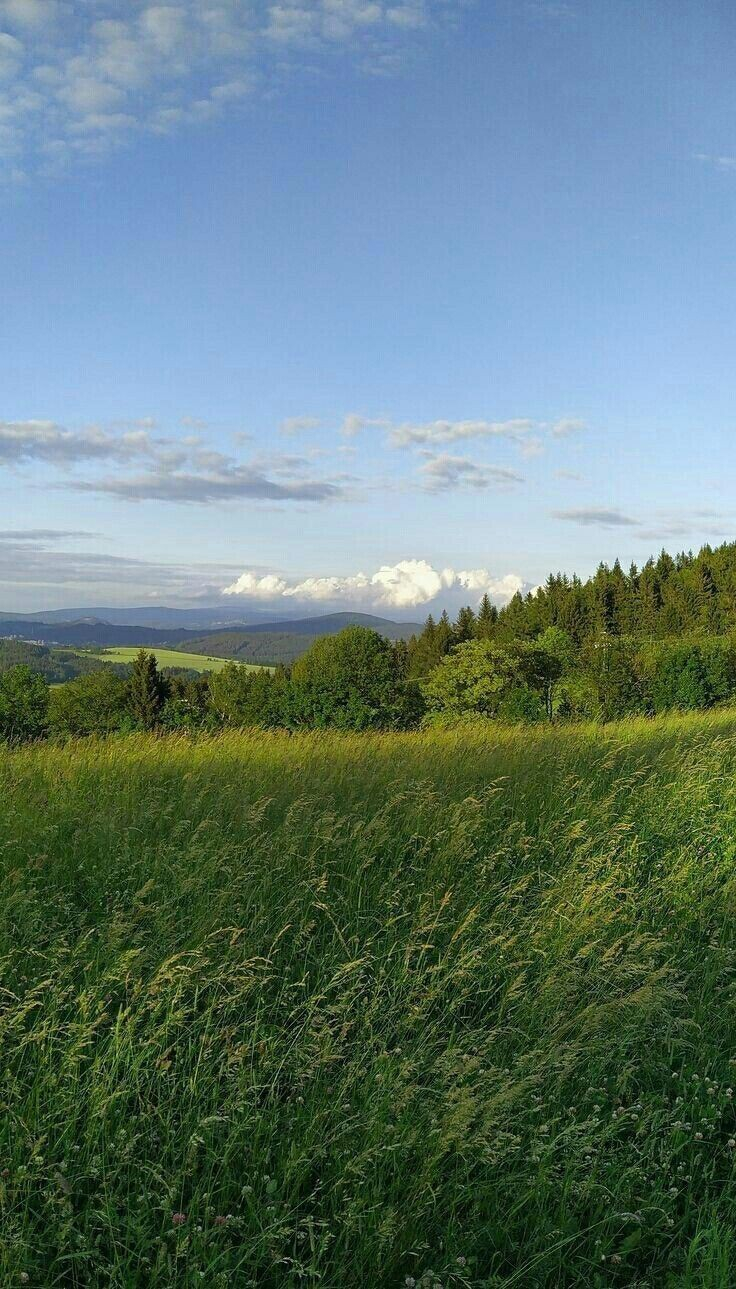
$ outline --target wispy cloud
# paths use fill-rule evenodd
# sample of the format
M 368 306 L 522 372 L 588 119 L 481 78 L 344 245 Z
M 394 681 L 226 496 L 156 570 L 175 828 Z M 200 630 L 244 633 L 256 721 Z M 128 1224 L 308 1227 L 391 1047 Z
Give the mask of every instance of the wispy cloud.
M 64 486 L 78 492 L 108 495 L 129 502 L 157 501 L 175 503 L 197 503 L 202 504 L 243 500 L 259 501 L 324 503 L 343 499 L 347 491 L 342 483 L 318 479 L 280 480 L 272 478 L 248 465 L 223 458 L 218 461 L 204 462 L 199 470 L 166 469 L 162 467 L 135 476 L 123 477 L 111 476 L 90 480 L 77 480 Z
M 531 17 L 556 21 L 569 22 L 577 17 L 577 10 L 575 6 L 562 0 L 527 0 L 526 11 Z
M 642 540 L 653 541 L 684 538 L 689 539 L 709 537 L 719 538 L 733 535 L 733 525 L 729 517 L 710 510 L 697 510 L 679 513 L 658 512 L 644 520 L 634 517 L 619 510 L 602 507 L 583 508 L 562 510 L 552 512 L 554 518 L 586 527 L 624 528 L 637 530 L 637 537 Z
M 204 123 L 232 111 L 292 67 L 339 55 L 352 57 L 356 67 L 381 73 L 398 68 L 409 44 L 422 30 L 459 12 L 463 0 L 289 0 L 169 0 L 161 5 L 143 0 L 32 0 L 0 0 L 0 162 L 19 179 L 35 172 L 55 172 L 75 158 L 97 157 L 138 130 L 164 134 L 192 123 Z
M 237 572 L 226 564 L 170 565 L 94 551 L 71 551 L 58 548 L 65 535 L 69 539 L 88 535 L 41 529 L 0 533 L 0 592 L 13 598 L 17 604 L 20 595 L 27 599 L 32 595 L 37 600 L 28 607 L 35 608 L 39 599 L 55 601 L 70 594 L 87 598 L 99 594 L 139 598 L 195 600 L 216 597 L 226 577 Z
M 695 153 L 693 159 L 708 165 L 717 170 L 725 172 L 736 172 L 736 155 L 720 154 Z
M 152 434 L 148 428 L 118 430 L 97 426 L 71 430 L 50 421 L 33 420 L 22 422 L 0 422 L 0 467 L 18 469 L 41 464 L 71 476 L 54 486 L 82 493 L 109 495 L 129 502 L 153 500 L 186 503 L 210 503 L 238 500 L 281 502 L 331 502 L 347 496 L 348 477 L 341 473 L 324 479 L 314 476 L 314 462 L 319 454 L 316 450 L 307 455 L 277 454 L 245 462 L 207 446 L 198 435 L 177 439 Z M 95 468 L 142 466 L 137 474 L 117 473 L 98 474 Z
M 464 457 L 447 454 L 436 454 L 426 451 L 422 454 L 427 458 L 419 472 L 423 487 L 429 492 L 436 493 L 465 489 L 486 490 L 495 487 L 505 488 L 524 482 L 523 476 L 513 470 L 491 465 L 481 465 Z
M 445 446 L 465 441 L 503 439 L 516 443 L 526 455 L 534 455 L 542 448 L 544 435 L 561 438 L 586 430 L 585 422 L 580 419 L 568 417 L 549 422 L 528 418 L 516 418 L 499 421 L 480 419 L 437 420 L 429 422 L 395 422 L 383 417 L 372 418 L 356 413 L 350 413 L 342 420 L 342 434 L 350 439 L 366 430 L 374 429 L 384 433 L 390 446 L 400 448 Z
M 552 517 L 565 521 L 588 527 L 593 526 L 610 527 L 637 527 L 639 521 L 617 510 L 598 507 L 580 508 L 554 511 Z
M 0 541 L 6 541 L 36 543 L 44 543 L 68 540 L 100 540 L 101 534 L 80 530 L 39 529 L 0 530 Z
M 316 429 L 320 427 L 322 423 L 319 418 L 308 416 L 297 416 L 288 418 L 282 421 L 280 428 L 282 434 L 289 436 L 298 434 Z

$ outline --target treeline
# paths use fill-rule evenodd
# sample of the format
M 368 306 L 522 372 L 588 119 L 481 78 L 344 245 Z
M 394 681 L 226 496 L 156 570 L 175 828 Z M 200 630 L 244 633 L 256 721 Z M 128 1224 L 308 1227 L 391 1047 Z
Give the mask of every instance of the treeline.
M 48 737 L 70 737 L 150 730 L 213 731 L 225 727 L 376 729 L 407 729 L 418 724 L 425 710 L 420 687 L 407 678 L 407 648 L 405 642 L 392 643 L 372 630 L 354 626 L 334 636 L 317 638 L 307 653 L 290 668 L 250 670 L 233 661 L 219 673 L 180 675 L 160 672 L 154 654 L 141 650 L 125 678 L 108 667 L 51 689 L 43 676 L 25 664 L 0 674 L 0 738 L 11 744 Z
M 516 722 L 599 720 L 706 708 L 736 700 L 736 543 L 673 558 L 664 553 L 640 569 L 602 566 L 588 582 L 556 576 L 533 594 L 515 597 L 501 612 L 485 596 L 477 610 L 462 608 L 455 620 L 428 618 L 423 630 L 408 641 L 392 641 L 361 625 L 319 638 L 289 667 L 251 671 L 233 662 L 217 675 L 161 674 L 154 655 L 142 650 L 130 671 L 119 675 L 109 666 L 49 690 L 50 671 L 41 676 L 25 661 L 0 674 L 0 738 L 10 741 L 47 736 L 62 737 L 138 729 L 215 730 L 225 727 L 372 729 L 410 729 L 422 724 L 484 718 Z
M 0 738 L 12 744 L 46 737 L 63 738 L 143 730 L 215 732 L 223 728 L 382 730 L 409 730 L 423 724 L 444 724 L 481 719 L 528 723 L 591 720 L 606 721 L 633 715 L 653 715 L 669 711 L 702 709 L 736 700 L 736 636 L 638 643 L 630 638 L 602 637 L 579 648 L 566 631 L 552 626 L 533 641 L 519 640 L 505 645 L 477 636 L 452 643 L 440 661 L 419 679 L 411 675 L 411 648 L 404 642 L 392 643 L 371 630 L 353 626 L 335 636 L 320 638 L 291 669 L 249 670 L 233 662 L 217 674 L 178 676 L 160 672 L 154 655 L 141 650 L 126 679 L 106 668 L 54 688 L 25 665 L 0 675 Z
M 0 639 L 0 675 L 18 666 L 26 666 L 42 675 L 49 684 L 61 684 L 67 681 L 100 669 L 104 665 L 100 659 L 63 650 L 15 639 Z
M 541 589 L 524 597 L 517 594 L 497 616 L 493 637 L 500 643 L 521 638 L 533 639 L 550 626 L 562 627 L 578 646 L 601 635 L 662 639 L 691 634 L 722 635 L 736 628 L 736 543 L 726 543 L 715 549 L 706 544 L 698 554 L 681 553 L 673 557 L 663 550 L 657 559 L 651 559 L 640 569 L 633 564 L 626 573 L 617 560 L 611 568 L 602 563 L 593 577 L 585 581 L 558 574 L 549 577 Z

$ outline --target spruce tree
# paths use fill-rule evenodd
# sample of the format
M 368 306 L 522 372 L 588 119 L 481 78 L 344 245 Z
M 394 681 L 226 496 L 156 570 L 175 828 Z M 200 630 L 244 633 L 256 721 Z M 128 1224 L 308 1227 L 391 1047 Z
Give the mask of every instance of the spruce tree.
M 141 649 L 133 664 L 127 692 L 127 711 L 137 727 L 144 730 L 152 730 L 159 722 L 161 713 L 166 696 L 166 685 L 159 672 L 155 655 Z
M 475 621 L 475 636 L 479 639 L 491 639 L 494 633 L 494 629 L 498 619 L 498 610 L 492 603 L 487 593 L 482 598 Z
M 453 643 L 457 644 L 465 642 L 474 638 L 475 632 L 475 614 L 473 610 L 469 605 L 460 609 L 455 624 L 453 631 Z

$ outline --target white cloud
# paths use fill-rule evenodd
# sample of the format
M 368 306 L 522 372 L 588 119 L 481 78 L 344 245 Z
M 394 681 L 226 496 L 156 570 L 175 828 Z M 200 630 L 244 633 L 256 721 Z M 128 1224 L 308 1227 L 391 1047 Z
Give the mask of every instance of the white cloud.
M 359 573 L 349 576 L 310 577 L 299 581 L 290 581 L 277 575 L 267 578 L 249 571 L 223 590 L 223 595 L 251 597 L 259 599 L 276 597 L 308 603 L 361 605 L 374 608 L 405 610 L 426 606 L 447 593 L 470 592 L 477 601 L 486 593 L 495 599 L 505 602 L 524 586 L 523 580 L 514 573 L 497 579 L 484 569 L 457 571 L 450 568 L 437 569 L 425 560 L 403 560 L 392 566 L 384 564 L 372 574 Z
M 0 154 L 22 161 L 29 171 L 56 172 L 77 157 L 103 152 L 137 130 L 164 134 L 192 123 L 202 123 L 233 110 L 261 84 L 268 93 L 284 72 L 338 53 L 349 56 L 355 68 L 384 73 L 394 65 L 400 68 L 407 46 L 425 26 L 444 23 L 460 10 L 465 0 L 413 0 L 391 4 L 384 0 L 209 0 L 176 0 L 152 4 L 144 0 L 70 0 L 0 0 Z
M 272 599 L 286 593 L 289 584 L 275 574 L 260 576 L 251 572 L 245 572 L 231 586 L 225 589 L 223 593 L 227 595 L 241 595 L 256 599 Z

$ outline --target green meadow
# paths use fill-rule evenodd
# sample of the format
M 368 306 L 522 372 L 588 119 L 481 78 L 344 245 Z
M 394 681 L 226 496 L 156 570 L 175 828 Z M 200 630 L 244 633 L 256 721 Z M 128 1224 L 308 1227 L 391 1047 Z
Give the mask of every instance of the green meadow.
M 143 735 L 0 751 L 0 1284 L 367 1289 L 534 1286 L 727 1287 L 736 1281 L 736 717 L 728 712 L 608 726 L 373 735 L 230 733 L 197 740 Z
M 221 672 L 228 664 L 228 659 L 169 649 L 154 648 L 149 650 L 156 657 L 159 668 L 181 668 L 204 672 Z M 84 654 L 112 663 L 131 664 L 140 652 L 140 647 L 112 647 L 95 650 L 85 650 Z M 259 668 L 251 664 L 239 664 L 250 670 L 258 670 Z

